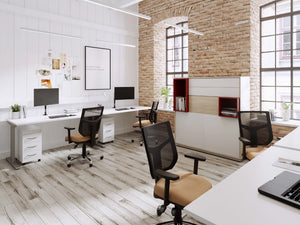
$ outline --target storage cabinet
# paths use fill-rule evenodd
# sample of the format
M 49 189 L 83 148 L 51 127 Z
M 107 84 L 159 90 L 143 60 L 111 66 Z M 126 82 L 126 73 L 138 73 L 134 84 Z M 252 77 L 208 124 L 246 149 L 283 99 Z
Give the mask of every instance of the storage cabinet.
M 114 118 L 102 118 L 99 131 L 99 140 L 101 143 L 105 143 L 114 141 L 114 128 L 115 130 L 114 123 Z
M 35 126 L 25 126 L 20 129 L 19 134 L 19 149 L 18 160 L 22 163 L 27 163 L 33 161 L 40 161 L 42 157 L 42 133 L 40 128 Z
M 223 117 L 236 118 L 238 117 L 237 113 L 239 110 L 239 98 L 227 97 L 219 97 L 219 116 Z
M 175 78 L 173 81 L 173 110 L 175 111 L 188 112 L 189 110 L 189 79 L 187 78 Z

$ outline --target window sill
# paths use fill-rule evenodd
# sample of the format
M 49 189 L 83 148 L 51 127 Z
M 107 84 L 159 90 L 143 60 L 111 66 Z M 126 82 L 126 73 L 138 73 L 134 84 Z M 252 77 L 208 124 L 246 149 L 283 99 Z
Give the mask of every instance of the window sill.
M 289 127 L 296 127 L 300 126 L 300 121 L 296 120 L 283 121 L 282 119 L 276 119 L 275 121 L 271 121 L 272 125 L 284 126 Z

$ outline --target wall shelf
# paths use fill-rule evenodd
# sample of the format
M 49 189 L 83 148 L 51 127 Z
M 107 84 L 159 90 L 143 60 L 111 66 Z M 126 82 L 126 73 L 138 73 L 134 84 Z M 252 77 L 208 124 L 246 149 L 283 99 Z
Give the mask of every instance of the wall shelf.
M 189 112 L 189 79 L 187 78 L 175 78 L 173 81 L 173 107 L 174 111 L 185 112 Z
M 233 97 L 219 97 L 219 116 L 223 117 L 236 118 L 238 117 L 237 113 L 239 110 L 239 98 Z

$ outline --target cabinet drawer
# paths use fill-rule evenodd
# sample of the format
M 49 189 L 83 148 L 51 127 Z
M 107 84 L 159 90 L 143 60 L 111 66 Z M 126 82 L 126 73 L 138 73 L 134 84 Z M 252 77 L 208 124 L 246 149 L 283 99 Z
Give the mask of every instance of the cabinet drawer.
M 105 129 L 102 131 L 102 135 L 105 136 L 110 136 L 114 135 L 114 129 Z
M 114 136 L 112 135 L 110 136 L 106 136 L 100 139 L 100 140 L 102 143 L 109 142 L 114 140 Z
M 23 156 L 22 163 L 26 163 L 32 161 L 36 161 L 41 159 L 41 153 L 39 152 L 33 152 L 33 153 Z
M 42 139 L 42 137 L 41 133 L 35 133 L 37 134 L 32 134 L 24 135 L 23 138 L 23 145 L 24 147 L 27 146 L 33 145 L 35 143 L 41 143 Z
M 39 143 L 31 145 L 25 147 L 24 145 L 23 150 L 23 156 L 34 153 L 39 152 L 41 152 L 41 144 Z

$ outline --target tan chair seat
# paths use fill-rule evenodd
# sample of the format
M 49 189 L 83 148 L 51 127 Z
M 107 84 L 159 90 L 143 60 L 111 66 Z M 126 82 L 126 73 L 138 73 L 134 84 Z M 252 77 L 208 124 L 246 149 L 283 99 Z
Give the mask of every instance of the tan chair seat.
M 261 146 L 253 147 L 247 146 L 246 149 L 246 159 L 247 157 L 250 161 L 251 160 L 257 156 L 266 149 L 268 148 L 265 146 Z
M 169 200 L 174 203 L 184 207 L 185 206 L 190 203 L 201 195 L 207 191 L 212 187 L 211 183 L 204 178 L 200 176 L 196 175 L 192 173 L 188 173 L 178 172 L 180 173 L 175 173 L 181 177 L 178 180 L 174 181 L 170 181 Z M 165 179 L 161 178 L 155 185 L 154 189 L 154 193 L 158 196 L 162 198 L 164 198 L 164 191 Z
M 143 120 L 142 119 L 141 124 L 142 127 L 147 126 L 153 124 L 149 121 L 151 120 Z M 139 121 L 136 122 L 131 126 L 135 127 L 139 127 L 140 125 L 139 126 Z
M 88 136 L 84 137 L 86 136 L 83 136 L 79 133 L 75 134 L 70 136 L 72 137 L 70 137 L 72 142 L 78 143 L 85 142 L 90 140 L 90 137 Z M 65 141 L 69 141 L 69 139 L 67 135 L 65 138 Z M 98 134 L 97 133 L 95 137 L 96 139 L 98 138 Z

